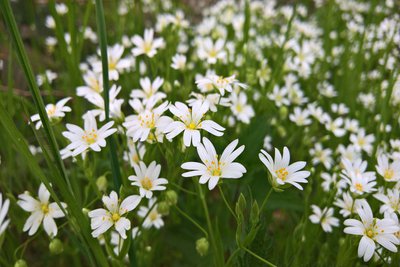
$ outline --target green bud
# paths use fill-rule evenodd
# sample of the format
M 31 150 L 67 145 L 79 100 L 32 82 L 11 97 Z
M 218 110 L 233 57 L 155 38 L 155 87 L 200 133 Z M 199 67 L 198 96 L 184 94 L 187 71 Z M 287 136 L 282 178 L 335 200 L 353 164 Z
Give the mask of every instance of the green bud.
M 164 201 L 160 202 L 157 206 L 157 211 L 162 215 L 168 215 L 169 213 L 170 206 L 169 205 L 166 201 Z
M 281 108 L 280 106 L 279 113 L 279 114 L 282 119 L 286 118 L 288 114 L 288 110 L 287 107 L 283 106 Z
M 15 262 L 14 267 L 26 267 L 28 266 L 26 262 L 27 261 L 22 260 L 24 259 L 19 259 L 19 260 Z
M 163 87 L 163 91 L 167 93 L 172 91 L 172 87 L 170 82 L 169 81 L 165 81 Z
M 166 193 L 165 198 L 166 202 L 170 205 L 176 205 L 178 200 L 178 196 L 176 192 L 173 190 L 168 190 Z
M 198 239 L 196 242 L 196 250 L 199 254 L 201 256 L 205 256 L 208 252 L 209 247 L 209 243 L 207 239 L 205 237 Z
M 286 137 L 287 133 L 284 127 L 280 126 L 277 127 L 278 132 L 281 137 Z
M 250 221 L 253 226 L 257 225 L 259 221 L 259 207 L 257 202 L 255 200 L 252 205 L 252 206 L 250 214 Z
M 96 181 L 96 185 L 99 191 L 104 192 L 106 191 L 108 183 L 107 180 L 107 179 L 104 175 L 99 177 L 98 177 Z
M 63 244 L 59 239 L 56 238 L 52 240 L 49 245 L 49 249 L 52 254 L 57 255 L 62 253 L 64 249 Z
M 86 208 L 82 208 L 82 212 L 86 215 L 88 215 L 88 214 L 90 210 L 89 210 Z

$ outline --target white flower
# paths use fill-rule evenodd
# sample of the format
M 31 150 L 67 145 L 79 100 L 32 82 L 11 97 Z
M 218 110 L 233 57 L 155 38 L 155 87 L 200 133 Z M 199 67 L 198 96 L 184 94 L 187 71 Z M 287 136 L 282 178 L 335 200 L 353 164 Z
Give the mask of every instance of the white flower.
M 0 236 L 3 234 L 9 224 L 10 220 L 5 220 L 6 216 L 8 212 L 10 202 L 9 199 L 5 199 L 3 203 L 3 196 L 1 192 L 0 194 Z
M 230 96 L 231 104 L 232 102 L 231 109 L 232 112 L 238 120 L 248 124 L 250 123 L 250 120 L 255 114 L 254 110 L 252 106 L 247 104 L 247 95 L 243 92 L 238 93 L 240 94 L 236 94 L 234 91 Z
M 132 52 L 134 56 L 138 56 L 144 54 L 151 58 L 157 53 L 157 49 L 158 49 L 164 46 L 164 41 L 162 38 L 158 38 L 154 39 L 154 30 L 152 29 L 145 29 L 144 35 L 144 39 L 138 35 L 133 36 L 132 41 L 132 42 L 136 47 L 132 49 Z
M 109 114 L 110 118 L 114 119 L 118 119 L 123 117 L 121 107 L 124 101 L 123 99 L 116 99 L 121 90 L 121 87 L 114 84 L 109 91 Z M 93 104 L 99 108 L 97 109 L 90 110 L 83 115 L 84 120 L 88 116 L 99 116 L 99 121 L 103 121 L 106 119 L 105 108 L 105 102 L 102 95 L 98 93 L 92 93 L 94 94 L 87 95 L 86 99 Z
M 133 166 L 135 171 L 135 175 L 128 176 L 128 180 L 133 181 L 131 184 L 139 187 L 140 196 L 145 197 L 149 199 L 153 197 L 153 191 L 161 191 L 166 189 L 164 185 L 168 183 L 167 179 L 163 178 L 159 178 L 160 173 L 161 169 L 161 165 L 155 163 L 155 161 L 151 162 L 149 166 L 147 167 L 144 162 L 140 161 L 138 165 L 136 164 Z
M 136 208 L 139 204 L 141 200 L 140 196 L 132 195 L 127 197 L 120 203 L 116 192 L 112 191 L 109 196 L 103 196 L 102 201 L 106 208 L 106 209 L 101 208 L 90 211 L 88 215 L 91 219 L 91 227 L 93 231 L 92 236 L 96 238 L 100 235 L 104 233 L 108 230 L 113 226 L 123 239 L 127 239 L 126 233 L 131 227 L 131 222 L 125 217 L 122 216 Z
M 110 47 L 107 48 L 108 63 L 109 79 L 117 81 L 119 78 L 119 73 L 130 67 L 131 64 L 129 59 L 121 59 L 122 55 L 124 52 L 124 48 L 123 46 L 119 44 L 115 44 L 114 46 Z M 102 73 L 102 63 L 99 59 L 99 61 L 93 62 L 93 70 L 98 73 Z
M 363 257 L 364 261 L 366 262 L 370 260 L 374 253 L 376 248 L 376 242 L 385 248 L 393 252 L 397 252 L 397 247 L 400 243 L 395 234 L 399 229 L 399 228 L 395 221 L 389 218 L 379 219 L 374 218 L 371 208 L 367 202 L 363 202 L 357 210 L 357 212 L 361 220 L 351 219 L 344 220 L 344 225 L 349 226 L 344 229 L 344 233 L 355 235 L 362 235 L 358 248 L 358 257 Z
M 309 117 L 310 114 L 308 110 L 306 109 L 302 111 L 299 107 L 295 107 L 297 108 L 294 108 L 294 113 L 289 115 L 289 119 L 297 125 L 299 126 L 303 126 L 311 124 L 312 121 L 311 120 Z
M 400 212 L 400 190 L 396 188 L 391 189 L 389 187 L 387 190 L 387 194 L 381 193 L 374 194 L 374 197 L 383 203 L 384 203 L 380 208 L 380 213 L 390 212 L 388 213 Z
M 281 107 L 283 105 L 288 106 L 290 103 L 288 98 L 287 97 L 288 92 L 286 88 L 281 88 L 281 90 L 278 86 L 274 86 L 273 91 L 267 95 L 268 99 L 269 99 L 274 102 L 277 107 Z
M 61 218 L 65 216 L 60 206 L 54 202 L 49 204 L 50 192 L 46 188 L 42 182 L 39 187 L 38 196 L 39 200 L 34 198 L 27 192 L 23 193 L 18 196 L 19 199 L 17 203 L 20 207 L 26 211 L 31 213 L 24 225 L 23 230 L 25 232 L 29 230 L 28 234 L 31 236 L 35 234 L 43 221 L 43 227 L 47 234 L 51 237 L 56 236 L 58 231 L 57 226 L 54 220 L 56 218 Z M 68 206 L 65 203 L 61 202 L 61 204 L 64 209 Z
M 338 198 L 335 202 L 334 204 L 342 209 L 338 212 L 344 217 L 347 217 L 354 213 L 354 212 L 360 205 L 361 200 L 356 199 L 354 201 L 349 192 L 344 192 L 342 195 L 342 199 Z
M 144 153 L 145 155 L 146 150 L 145 146 L 141 143 L 135 144 L 132 139 L 128 137 L 128 145 L 129 151 L 124 153 L 124 160 L 129 161 L 129 162 L 132 167 L 136 164 L 138 164 L 141 159 L 143 159 Z
M 201 104 L 206 103 L 210 111 L 215 112 L 217 112 L 217 105 L 219 105 L 229 107 L 230 105 L 230 100 L 231 99 L 222 97 L 219 93 L 214 93 L 205 95 L 197 93 L 192 92 L 191 94 L 194 98 L 187 100 L 187 103 L 192 107 L 194 106 L 196 102 L 200 102 Z
M 313 160 L 312 161 L 314 165 L 316 165 L 322 162 L 326 169 L 330 169 L 333 163 L 332 156 L 331 158 L 332 150 L 330 149 L 324 149 L 320 143 L 316 143 L 314 147 L 315 148 L 310 149 L 310 155 L 313 156 Z
M 206 60 L 210 64 L 215 64 L 219 58 L 221 60 L 226 57 L 226 53 L 224 50 L 224 44 L 225 44 L 224 40 L 220 39 L 218 39 L 214 44 L 210 37 L 200 41 L 199 46 L 197 53 L 198 53 L 198 57 L 202 60 Z
M 71 98 L 72 97 L 68 97 L 62 99 L 55 104 L 50 104 L 46 105 L 45 109 L 49 119 L 52 122 L 56 121 L 61 118 L 65 116 L 65 112 L 70 112 L 71 108 L 65 105 Z M 37 120 L 36 127 L 34 128 L 38 129 L 42 126 L 42 122 L 40 118 L 39 114 L 36 114 L 30 117 L 32 122 L 36 122 Z
M 185 55 L 179 54 L 177 54 L 173 56 L 172 60 L 171 67 L 176 70 L 181 70 L 185 69 L 186 65 L 186 63 L 187 59 Z
M 287 183 L 291 184 L 297 188 L 303 190 L 302 186 L 297 183 L 307 183 L 306 178 L 310 176 L 310 171 L 299 171 L 304 168 L 307 162 L 302 161 L 293 163 L 289 165 L 290 159 L 290 154 L 288 148 L 284 146 L 283 153 L 283 158 L 278 149 L 275 148 L 275 159 L 272 158 L 266 151 L 262 150 L 259 154 L 260 159 L 268 169 L 273 179 L 273 184 L 283 185 Z
M 232 75 L 228 77 L 219 76 L 214 74 L 208 74 L 207 76 L 196 80 L 196 83 L 199 89 L 203 92 L 208 92 L 212 90 L 213 89 L 217 89 L 223 97 L 224 93 L 225 95 L 225 90 L 229 92 L 233 91 L 234 86 L 238 86 L 243 88 L 247 88 L 247 85 L 239 82 L 235 77 L 235 75 Z
M 268 135 L 264 137 L 263 144 L 263 148 L 266 150 L 270 150 L 272 149 L 272 145 L 271 143 L 272 139 L 271 136 Z
M 400 161 L 394 161 L 393 163 L 389 163 L 389 158 L 385 155 L 383 154 L 377 157 L 378 165 L 376 165 L 376 169 L 379 174 L 388 182 L 396 182 L 400 180 Z
M 203 140 L 203 144 L 199 143 L 197 147 L 197 152 L 202 162 L 203 163 L 193 162 L 187 162 L 181 165 L 182 168 L 189 171 L 182 174 L 183 177 L 189 177 L 200 176 L 199 183 L 204 184 L 208 182 L 208 187 L 210 191 L 216 186 L 220 178 L 236 179 L 241 178 L 246 171 L 245 167 L 241 164 L 233 161 L 244 151 L 244 144 L 235 150 L 235 149 L 238 144 L 238 139 L 235 140 L 227 146 L 220 157 L 218 156 L 214 147 L 208 139 L 204 137 Z
M 162 85 L 164 81 L 165 80 L 157 76 L 156 78 L 153 82 L 147 77 L 140 79 L 140 84 L 142 88 L 141 90 L 139 89 L 135 89 L 131 91 L 130 97 L 132 98 L 136 98 L 143 99 L 143 103 L 146 104 L 150 99 L 155 102 L 157 102 L 162 99 L 166 97 L 166 94 L 158 91 Z
M 363 150 L 369 154 L 371 153 L 373 148 L 372 144 L 374 143 L 375 139 L 374 135 L 372 134 L 366 135 L 366 134 L 364 129 L 360 129 L 357 134 L 351 134 L 350 139 L 350 140 L 358 151 L 362 151 Z
M 55 5 L 55 7 L 57 14 L 61 15 L 65 15 L 68 11 L 68 7 L 63 3 L 59 3 Z
M 64 136 L 72 142 L 66 147 L 67 151 L 70 150 L 72 151 L 72 156 L 74 157 L 90 149 L 99 152 L 101 148 L 106 146 L 106 138 L 117 131 L 115 128 L 111 128 L 114 123 L 113 120 L 107 123 L 99 129 L 97 129 L 97 124 L 95 119 L 93 115 L 89 114 L 84 120 L 84 129 L 72 124 L 67 124 L 66 126 L 68 130 L 63 132 Z
M 131 115 L 127 117 L 123 125 L 127 130 L 126 134 L 132 138 L 134 142 L 139 140 L 143 142 L 147 140 L 151 141 L 155 140 L 162 141 L 157 138 L 157 133 L 163 132 L 166 126 L 172 122 L 171 118 L 167 116 L 161 116 L 168 108 L 168 102 L 165 102 L 154 109 L 155 102 L 151 101 L 147 102 L 145 107 L 138 99 L 134 99 L 129 102 L 132 107 L 139 115 Z
M 215 122 L 211 120 L 202 120 L 202 118 L 208 110 L 208 106 L 206 102 L 195 102 L 192 107 L 192 109 L 189 109 L 188 106 L 180 102 L 176 102 L 175 105 L 171 105 L 169 109 L 173 114 L 182 121 L 175 121 L 169 124 L 165 129 L 166 137 L 170 139 L 174 138 L 182 132 L 184 132 L 183 137 L 185 146 L 189 147 L 193 142 L 193 146 L 198 146 L 201 140 L 200 129 L 204 130 L 216 136 L 222 136 L 225 129 L 221 126 Z
M 154 203 L 156 202 L 156 198 L 153 198 L 149 200 L 148 207 L 142 206 L 139 208 L 138 215 L 139 217 L 143 218 L 147 215 L 143 223 L 143 227 L 147 229 L 152 227 L 153 226 L 157 229 L 161 228 L 164 224 L 164 222 L 162 219 L 162 215 L 157 211 L 158 205 Z
M 313 214 L 309 216 L 310 221 L 315 224 L 321 224 L 322 227 L 325 232 L 332 232 L 332 227 L 336 227 L 339 226 L 339 221 L 337 218 L 333 217 L 334 210 L 335 209 L 326 207 L 322 210 L 319 207 L 315 205 L 311 205 L 312 211 L 313 209 Z
M 345 135 L 346 134 L 346 130 L 343 128 L 342 127 L 344 122 L 342 118 L 340 117 L 334 120 L 327 116 L 325 116 L 325 128 L 329 131 L 333 133 L 336 137 L 341 137 Z
M 367 167 L 367 162 L 360 159 L 353 162 L 351 162 L 343 157 L 342 162 L 343 166 L 344 164 L 344 169 L 341 175 L 350 186 L 350 191 L 359 195 L 372 192 L 376 190 L 374 187 L 376 185 L 375 176 L 375 172 L 367 172 L 365 171 Z
M 102 74 L 96 73 L 92 71 L 88 71 L 87 73 L 83 75 L 83 78 L 86 85 L 77 87 L 77 95 L 80 96 L 87 98 L 89 96 L 95 94 L 99 94 L 103 92 L 103 87 Z

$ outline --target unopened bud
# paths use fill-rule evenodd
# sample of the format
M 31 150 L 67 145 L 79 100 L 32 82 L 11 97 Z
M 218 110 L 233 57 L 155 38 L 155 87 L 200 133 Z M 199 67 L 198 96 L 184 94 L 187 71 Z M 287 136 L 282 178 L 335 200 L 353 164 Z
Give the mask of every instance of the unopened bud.
M 166 202 L 170 205 L 176 205 L 178 200 L 178 196 L 176 192 L 173 190 L 168 190 L 166 193 L 165 198 Z
M 162 215 L 168 215 L 169 213 L 170 206 L 169 205 L 166 201 L 164 201 L 160 202 L 157 206 L 157 211 Z
M 49 245 L 49 249 L 52 254 L 57 255 L 62 253 L 64 249 L 63 244 L 59 239 L 56 238 L 52 240 Z
M 99 177 L 98 177 L 96 181 L 96 184 L 99 191 L 104 192 L 106 191 L 108 183 L 107 180 L 107 179 L 104 175 Z
M 208 252 L 209 247 L 209 243 L 207 239 L 204 237 L 199 239 L 196 242 L 196 249 L 200 256 L 205 256 Z
M 28 266 L 26 262 L 27 261 L 22 260 L 24 259 L 19 259 L 19 260 L 15 262 L 14 267 L 26 267 Z

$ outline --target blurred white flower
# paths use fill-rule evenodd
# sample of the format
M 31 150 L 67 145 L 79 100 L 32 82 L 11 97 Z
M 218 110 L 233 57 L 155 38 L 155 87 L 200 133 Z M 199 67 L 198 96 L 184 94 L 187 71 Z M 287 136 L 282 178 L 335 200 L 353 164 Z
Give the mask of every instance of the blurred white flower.
M 157 49 L 162 48 L 164 45 L 164 40 L 161 38 L 155 38 L 154 40 L 154 30 L 152 29 L 145 29 L 144 36 L 144 38 L 138 35 L 133 36 L 132 41 L 132 42 L 136 47 L 132 49 L 132 52 L 134 56 L 138 56 L 144 54 L 151 58 L 155 56 L 157 52 Z
M 380 156 L 379 154 L 377 161 L 378 161 L 378 165 L 376 165 L 376 169 L 379 175 L 380 175 L 388 182 L 396 182 L 400 180 L 400 161 L 395 161 L 391 163 L 389 163 L 389 159 L 386 155 L 382 154 Z
M 147 77 L 140 79 L 140 83 L 141 89 L 135 89 L 131 91 L 130 97 L 134 99 L 135 98 L 143 99 L 142 100 L 145 105 L 149 100 L 156 102 L 166 97 L 165 93 L 159 91 L 165 80 L 157 76 L 153 82 Z
M 155 204 L 157 199 L 156 198 L 153 198 L 149 199 L 148 207 L 142 206 L 140 207 L 138 212 L 138 216 L 145 219 L 143 223 L 143 227 L 147 229 L 153 227 L 157 229 L 162 228 L 160 227 L 164 226 L 164 222 L 162 219 L 162 215 L 158 212 L 157 207 L 158 209 L 158 204 Z M 146 214 L 148 216 L 145 218 Z
M 338 227 L 339 225 L 339 220 L 333 216 L 334 212 L 334 209 L 332 208 L 325 207 L 325 208 L 321 210 L 318 206 L 314 205 L 311 205 L 312 211 L 313 209 L 313 214 L 309 216 L 310 221 L 315 224 L 321 224 L 322 227 L 325 232 L 332 232 L 332 227 Z
M 71 112 L 71 108 L 65 105 L 71 98 L 72 97 L 68 97 L 60 100 L 55 104 L 47 104 L 45 108 L 49 119 L 51 122 L 55 122 L 65 116 L 65 112 Z M 38 129 L 42 126 L 42 122 L 40 118 L 39 114 L 36 114 L 31 116 L 31 120 L 32 122 L 36 122 L 37 121 L 35 128 Z
M 8 212 L 10 203 L 9 199 L 4 199 L 4 203 L 3 200 L 3 196 L 1 192 L 0 195 L 0 236 L 4 233 L 10 222 L 10 219 L 6 220 L 6 216 Z

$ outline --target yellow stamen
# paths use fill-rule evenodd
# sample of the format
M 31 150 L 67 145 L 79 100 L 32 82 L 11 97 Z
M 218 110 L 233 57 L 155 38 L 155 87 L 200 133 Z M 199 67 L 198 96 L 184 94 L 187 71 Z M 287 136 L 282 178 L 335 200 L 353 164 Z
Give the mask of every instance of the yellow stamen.
M 153 187 L 153 184 L 151 179 L 147 177 L 145 177 L 145 178 L 141 180 L 141 184 L 144 189 L 149 190 Z
M 50 211 L 49 210 L 48 204 L 42 204 L 41 207 L 42 212 L 45 214 L 46 214 Z
M 280 169 L 275 171 L 275 172 L 279 179 L 282 179 L 280 180 L 285 181 L 287 179 L 288 173 L 288 172 L 286 168 L 282 168 Z
M 120 215 L 117 213 L 113 213 L 112 216 L 112 220 L 115 222 L 119 220 L 120 219 Z

